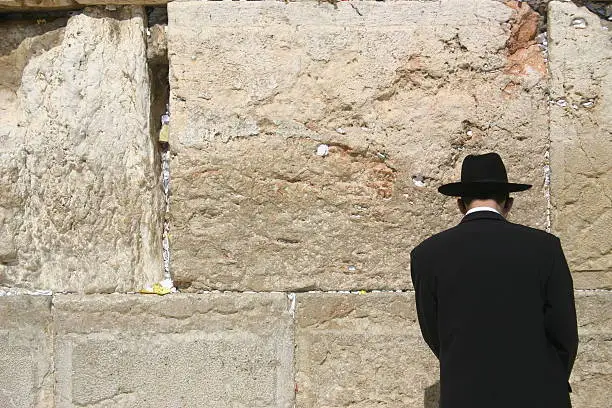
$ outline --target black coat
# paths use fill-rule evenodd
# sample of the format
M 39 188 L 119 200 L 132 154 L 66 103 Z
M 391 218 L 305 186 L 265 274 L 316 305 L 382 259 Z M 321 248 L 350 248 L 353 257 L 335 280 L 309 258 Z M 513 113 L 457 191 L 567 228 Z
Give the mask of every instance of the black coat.
M 576 354 L 578 341 L 572 279 L 558 238 L 545 232 L 506 221 L 501 215 L 488 211 L 479 211 L 464 217 L 460 224 L 422 242 L 411 252 L 411 272 L 416 294 L 417 311 L 423 337 L 440 362 L 440 408 L 570 408 L 568 380 Z

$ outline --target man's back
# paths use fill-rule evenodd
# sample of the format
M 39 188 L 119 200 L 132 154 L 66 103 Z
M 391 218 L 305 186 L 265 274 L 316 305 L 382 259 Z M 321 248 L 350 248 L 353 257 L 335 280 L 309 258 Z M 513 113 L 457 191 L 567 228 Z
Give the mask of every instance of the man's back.
M 412 276 L 415 287 L 420 322 L 424 337 L 440 361 L 441 379 L 441 408 L 532 408 L 557 408 L 570 407 L 567 380 L 575 357 L 577 340 L 572 282 L 558 239 L 548 233 L 508 222 L 499 214 L 489 211 L 479 211 L 466 216 L 459 225 L 430 238 L 414 249 L 411 256 Z

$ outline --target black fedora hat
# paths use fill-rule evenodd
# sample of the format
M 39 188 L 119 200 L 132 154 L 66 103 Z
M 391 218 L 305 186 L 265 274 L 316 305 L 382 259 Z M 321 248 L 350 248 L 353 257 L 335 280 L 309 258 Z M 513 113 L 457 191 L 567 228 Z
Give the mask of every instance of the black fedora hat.
M 443 185 L 438 188 L 439 192 L 445 195 L 460 197 L 477 197 L 490 194 L 517 192 L 527 190 L 533 186 L 528 184 L 509 183 L 508 181 L 506 169 L 500 156 L 496 153 L 488 153 L 481 155 L 468 155 L 464 160 L 462 164 L 461 177 L 461 181 Z

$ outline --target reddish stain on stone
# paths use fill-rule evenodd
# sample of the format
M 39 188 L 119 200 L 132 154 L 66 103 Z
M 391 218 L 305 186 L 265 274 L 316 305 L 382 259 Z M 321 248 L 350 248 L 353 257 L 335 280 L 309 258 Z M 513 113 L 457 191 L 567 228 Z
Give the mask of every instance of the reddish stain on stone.
M 511 34 L 506 45 L 508 52 L 508 61 L 506 73 L 517 75 L 525 75 L 533 72 L 537 72 L 543 75 L 547 75 L 547 69 L 545 61 L 539 46 L 536 43 L 535 38 L 538 32 L 538 28 L 541 16 L 536 12 L 525 2 L 507 1 L 505 4 L 515 10 L 514 15 L 512 19 Z

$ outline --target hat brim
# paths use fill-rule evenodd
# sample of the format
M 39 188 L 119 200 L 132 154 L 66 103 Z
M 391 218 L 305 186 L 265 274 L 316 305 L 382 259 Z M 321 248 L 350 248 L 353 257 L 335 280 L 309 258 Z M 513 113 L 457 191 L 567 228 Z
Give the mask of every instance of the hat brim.
M 526 184 L 499 182 L 456 182 L 443 185 L 438 188 L 438 191 L 444 195 L 458 197 L 477 197 L 486 194 L 491 194 L 517 192 L 528 190 L 533 185 Z

